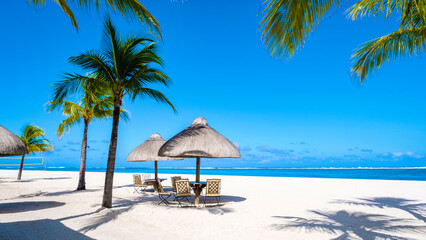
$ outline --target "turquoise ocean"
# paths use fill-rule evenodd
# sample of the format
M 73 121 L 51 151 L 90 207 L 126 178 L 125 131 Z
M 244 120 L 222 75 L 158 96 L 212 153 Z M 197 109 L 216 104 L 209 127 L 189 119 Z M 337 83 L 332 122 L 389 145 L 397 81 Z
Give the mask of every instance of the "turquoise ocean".
M 426 167 L 418 167 L 414 168 L 201 168 L 201 175 L 218 175 L 241 176 L 281 177 L 325 178 L 352 179 L 367 179 L 390 180 L 409 180 L 426 181 Z M 159 168 L 159 174 L 195 174 L 195 168 Z M 23 168 L 26 170 L 60 171 L 79 171 L 79 168 L 65 167 L 49 167 L 45 168 L 44 166 L 28 166 Z M 135 168 L 117 167 L 114 172 L 125 173 L 154 173 L 154 168 Z M 91 172 L 105 172 L 105 168 L 94 168 L 88 167 L 86 171 Z M 18 167 L 14 166 L 12 167 L 0 167 L 0 169 L 18 169 Z

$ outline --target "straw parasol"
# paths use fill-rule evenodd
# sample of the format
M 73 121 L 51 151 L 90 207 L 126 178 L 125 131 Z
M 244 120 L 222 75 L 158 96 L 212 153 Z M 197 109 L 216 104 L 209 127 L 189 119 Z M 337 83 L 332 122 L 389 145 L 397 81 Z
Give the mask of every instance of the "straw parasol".
M 197 159 L 196 174 L 196 179 L 197 187 L 195 193 L 195 204 L 198 205 L 201 191 L 200 187 L 200 161 L 201 157 L 206 158 L 240 158 L 241 156 L 239 151 L 235 145 L 208 125 L 207 121 L 201 117 L 197 117 L 190 126 L 166 142 L 160 149 L 158 154 L 159 156 L 174 157 L 195 158 Z
M 128 162 L 153 161 L 155 161 L 155 178 L 157 181 L 158 177 L 158 165 L 157 161 L 172 160 L 183 160 L 183 158 L 178 158 L 162 157 L 158 156 L 158 152 L 160 148 L 166 141 L 162 138 L 160 134 L 156 133 L 155 133 L 151 135 L 149 139 L 148 139 L 132 151 L 129 155 L 126 160 Z
M 17 136 L 6 129 L 0 125 L 0 156 L 11 156 L 29 154 L 25 145 Z

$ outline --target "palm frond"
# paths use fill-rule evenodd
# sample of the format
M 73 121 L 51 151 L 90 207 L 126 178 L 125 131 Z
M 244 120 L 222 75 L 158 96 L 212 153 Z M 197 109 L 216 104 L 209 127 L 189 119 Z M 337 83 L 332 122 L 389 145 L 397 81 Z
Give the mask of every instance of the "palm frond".
M 80 115 L 70 115 L 70 116 L 63 120 L 59 125 L 56 133 L 58 134 L 58 138 L 60 139 L 66 131 L 68 133 L 71 127 L 81 122 L 82 116 Z
M 78 91 L 81 87 L 82 82 L 86 80 L 87 80 L 88 77 L 77 74 L 64 73 L 63 80 L 59 81 L 56 83 L 54 83 L 52 87 L 53 87 L 52 91 L 53 101 L 59 100 L 63 100 L 66 96 L 70 95 Z
M 362 83 L 367 75 L 374 70 L 380 68 L 382 64 L 388 61 L 405 55 L 414 56 L 425 51 L 426 43 L 426 26 L 418 27 L 406 29 L 400 29 L 388 35 L 374 39 L 364 44 L 356 50 L 352 57 L 354 64 L 351 70 L 352 74 L 359 79 L 361 83 Z
M 131 94 L 132 99 L 135 99 L 136 97 L 149 98 L 153 99 L 158 102 L 165 103 L 170 106 L 173 110 L 175 113 L 176 111 L 176 110 L 173 104 L 168 100 L 164 94 L 159 91 L 149 88 L 138 88 L 133 91 L 132 96 Z
M 350 7 L 347 12 L 350 17 L 354 20 L 361 17 L 368 16 L 379 17 L 377 16 L 383 15 L 384 19 L 386 20 L 396 11 L 401 14 L 402 22 L 406 22 L 401 26 L 411 27 L 415 27 L 415 25 L 406 25 L 406 23 L 411 22 L 414 14 L 418 21 L 422 21 L 424 25 L 426 14 L 426 5 L 424 1 L 412 0 L 360 0 Z
M 105 7 L 114 11 L 118 11 L 124 16 L 131 18 L 135 18 L 147 25 L 150 31 L 161 38 L 162 38 L 159 23 L 149 12 L 138 0 L 104 0 L 103 2 Z M 92 6 L 99 10 L 101 6 L 100 0 L 53 0 L 63 11 L 70 19 L 73 26 L 78 30 L 79 26 L 78 25 L 77 20 L 70 7 L 70 3 L 76 3 L 79 8 L 86 9 L 91 9 Z M 44 6 L 46 4 L 46 0 L 27 0 L 27 2 L 30 2 L 33 6 L 38 7 Z
M 282 57 L 286 56 L 291 57 L 295 54 L 296 50 L 302 46 L 306 38 L 312 31 L 314 27 L 318 24 L 321 19 L 327 16 L 335 9 L 339 7 L 343 0 L 266 0 L 264 4 L 266 6 L 264 10 L 266 13 L 260 23 L 260 28 L 263 29 L 262 34 L 262 40 L 272 56 Z

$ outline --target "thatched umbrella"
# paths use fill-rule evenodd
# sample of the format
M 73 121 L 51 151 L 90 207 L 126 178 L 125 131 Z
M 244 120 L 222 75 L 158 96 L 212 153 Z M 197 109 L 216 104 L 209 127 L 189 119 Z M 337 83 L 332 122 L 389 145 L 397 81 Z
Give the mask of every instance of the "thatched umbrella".
M 155 161 L 155 178 L 157 181 L 158 177 L 158 165 L 157 161 L 172 160 L 183 160 L 183 158 L 178 158 L 162 157 L 158 156 L 158 152 L 160 148 L 166 141 L 162 138 L 160 134 L 156 133 L 155 133 L 151 135 L 149 139 L 148 139 L 132 151 L 128 156 L 126 161 L 130 162 L 149 161 Z
M 12 156 L 28 154 L 28 153 L 27 149 L 25 145 L 17 136 L 6 129 L 0 125 L 0 156 Z
M 195 204 L 198 205 L 201 188 L 199 188 L 200 178 L 200 161 L 201 157 L 206 158 L 240 158 L 241 156 L 239 151 L 235 145 L 208 125 L 207 121 L 201 117 L 197 117 L 190 126 L 166 142 L 160 149 L 158 155 L 160 156 L 173 157 L 196 158 L 196 181 L 197 185 L 195 193 Z

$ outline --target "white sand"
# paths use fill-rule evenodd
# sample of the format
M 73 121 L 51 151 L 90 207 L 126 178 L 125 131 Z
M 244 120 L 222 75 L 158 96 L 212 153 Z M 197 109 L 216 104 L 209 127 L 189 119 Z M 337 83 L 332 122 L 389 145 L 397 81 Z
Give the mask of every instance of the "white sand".
M 87 173 L 87 191 L 75 192 L 78 176 L 78 172 L 58 172 L 24 171 L 21 183 L 15 180 L 17 172 L 2 170 L 0 174 L 0 239 L 216 239 L 418 239 L 426 239 L 426 182 L 418 181 L 394 181 L 258 177 L 221 176 L 224 205 L 220 207 L 194 208 L 158 205 L 158 197 L 152 192 L 145 194 L 133 194 L 132 174 L 122 173 L 115 173 L 114 205 L 113 209 L 104 209 L 100 207 L 103 189 L 104 173 Z M 202 176 L 202 180 L 212 177 L 218 176 Z M 164 174 L 159 176 L 170 178 L 171 175 Z M 195 176 L 187 175 L 191 180 Z M 171 185 L 168 180 L 164 185 Z

